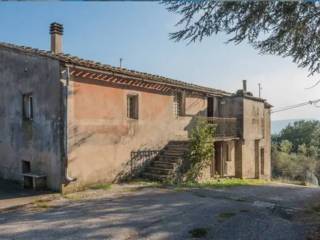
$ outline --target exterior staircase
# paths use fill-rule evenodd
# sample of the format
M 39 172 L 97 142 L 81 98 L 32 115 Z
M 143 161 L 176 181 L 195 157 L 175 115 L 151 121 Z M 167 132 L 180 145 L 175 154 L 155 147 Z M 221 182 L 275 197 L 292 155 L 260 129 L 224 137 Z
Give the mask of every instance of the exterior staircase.
M 170 141 L 161 152 L 160 155 L 155 158 L 146 168 L 142 174 L 142 177 L 152 180 L 164 181 L 168 180 L 172 180 L 176 178 L 179 174 L 180 169 L 183 165 L 183 159 L 184 159 L 189 147 L 189 141 Z

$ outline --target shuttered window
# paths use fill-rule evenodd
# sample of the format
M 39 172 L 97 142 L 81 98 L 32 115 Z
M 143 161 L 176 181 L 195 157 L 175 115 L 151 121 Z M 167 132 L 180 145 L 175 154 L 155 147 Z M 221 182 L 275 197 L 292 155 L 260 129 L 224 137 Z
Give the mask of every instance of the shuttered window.
M 128 95 L 127 98 L 127 117 L 130 119 L 136 119 L 136 121 L 139 117 L 139 112 L 138 99 L 138 95 Z
M 185 96 L 183 92 L 177 92 L 176 94 L 175 92 L 174 99 L 174 106 L 173 104 L 174 109 L 174 113 L 176 117 L 180 116 L 184 116 L 185 114 Z
M 32 120 L 33 118 L 33 98 L 32 94 L 24 94 L 23 97 L 23 119 L 26 120 Z

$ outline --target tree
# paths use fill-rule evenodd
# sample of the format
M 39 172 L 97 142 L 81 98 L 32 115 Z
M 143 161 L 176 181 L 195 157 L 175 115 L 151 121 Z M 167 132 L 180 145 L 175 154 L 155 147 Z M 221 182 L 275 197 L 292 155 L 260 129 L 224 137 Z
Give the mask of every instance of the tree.
M 182 1 L 162 1 L 168 10 L 181 15 L 181 20 L 175 25 L 182 26 L 182 29 L 170 34 L 171 39 L 178 41 L 187 40 L 190 42 L 199 41 L 216 33 L 224 32 L 232 37 L 228 41 L 238 44 L 246 40 L 255 48 L 262 53 L 269 53 L 286 57 L 291 56 L 293 60 L 299 67 L 308 68 L 310 75 L 320 72 L 320 7 L 318 1 L 214 1 L 210 0 L 190 1 L 184 0 Z
M 307 172 L 310 173 L 315 174 L 320 178 L 320 121 L 297 121 L 285 128 L 277 135 L 272 137 L 272 166 L 273 176 L 288 178 L 294 180 L 302 180 L 307 176 Z
M 314 130 L 311 137 L 311 143 L 312 149 L 314 152 L 314 153 L 318 155 L 320 159 L 320 122 L 318 122 L 318 125 Z
M 298 150 L 299 146 L 305 144 L 308 148 L 312 145 L 317 147 L 317 142 L 319 143 L 319 141 L 316 135 L 317 133 L 320 134 L 320 122 L 318 121 L 310 121 L 300 120 L 302 121 L 297 121 L 292 124 L 294 125 L 289 125 L 281 131 L 278 137 L 277 141 L 282 142 L 280 141 L 286 140 L 290 141 L 292 144 L 292 149 L 294 152 L 298 152 Z
M 282 153 L 283 152 L 289 154 L 291 152 L 292 148 L 292 143 L 288 140 L 283 140 L 280 145 L 280 149 Z

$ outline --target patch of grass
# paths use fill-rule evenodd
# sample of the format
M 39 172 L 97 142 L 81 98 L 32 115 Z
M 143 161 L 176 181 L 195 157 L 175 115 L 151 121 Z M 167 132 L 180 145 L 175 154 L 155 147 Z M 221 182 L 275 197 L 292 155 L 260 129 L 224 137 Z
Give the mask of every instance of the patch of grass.
M 33 205 L 37 208 L 39 208 L 48 209 L 49 207 L 49 205 L 45 203 L 36 203 Z
M 88 187 L 90 188 L 88 189 L 98 190 L 103 189 L 101 190 L 106 190 L 111 189 L 112 185 L 113 184 L 107 183 L 98 183 L 100 184 L 96 184 Z
M 48 209 L 50 206 L 48 204 L 50 201 L 46 199 L 37 199 L 39 200 L 34 200 L 36 201 L 32 202 L 34 207 L 42 209 Z
M 75 193 L 73 194 L 67 194 L 63 195 L 63 197 L 69 200 L 74 201 L 78 201 L 84 198 L 79 194 Z
M 193 238 L 202 238 L 206 237 L 208 233 L 208 229 L 206 228 L 195 228 L 189 231 L 189 232 Z
M 179 186 L 176 187 L 175 188 L 174 186 L 173 191 L 178 192 L 185 192 L 186 190 L 187 189 Z
M 47 209 L 49 208 L 49 205 L 45 203 L 37 203 L 34 205 L 38 208 Z
M 214 179 L 202 182 L 196 183 L 198 182 L 188 182 L 177 185 L 178 187 L 191 188 L 224 188 L 231 187 L 257 185 L 262 185 L 268 183 L 268 181 L 259 179 L 248 179 L 230 178 L 225 178 L 221 179 Z
M 131 184 L 139 185 L 147 187 L 159 187 L 163 186 L 163 183 L 162 183 L 155 181 L 151 181 L 143 179 L 133 179 L 126 183 Z
M 223 212 L 225 213 L 220 213 L 218 217 L 219 217 L 220 220 L 226 220 L 236 215 L 236 213 L 232 212 Z

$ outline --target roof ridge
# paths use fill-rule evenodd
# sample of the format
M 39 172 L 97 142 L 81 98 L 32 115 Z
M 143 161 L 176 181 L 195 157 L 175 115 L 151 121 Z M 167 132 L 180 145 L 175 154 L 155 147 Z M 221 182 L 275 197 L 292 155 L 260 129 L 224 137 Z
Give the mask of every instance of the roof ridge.
M 207 92 L 209 93 L 223 95 L 232 95 L 229 92 L 221 90 L 199 85 L 178 80 L 159 75 L 142 72 L 125 68 L 120 67 L 116 67 L 108 64 L 104 64 L 93 60 L 85 59 L 66 53 L 60 53 L 56 54 L 49 51 L 39 49 L 26 46 L 17 45 L 10 43 L 0 42 L 0 47 L 4 47 L 32 54 L 39 54 L 37 55 L 53 58 L 62 62 L 86 67 L 100 70 L 111 71 L 116 71 L 123 74 L 134 75 L 138 75 L 142 78 L 151 78 L 152 80 L 156 80 L 164 84 L 174 84 L 178 85 L 182 88 L 194 88 L 195 91 Z

